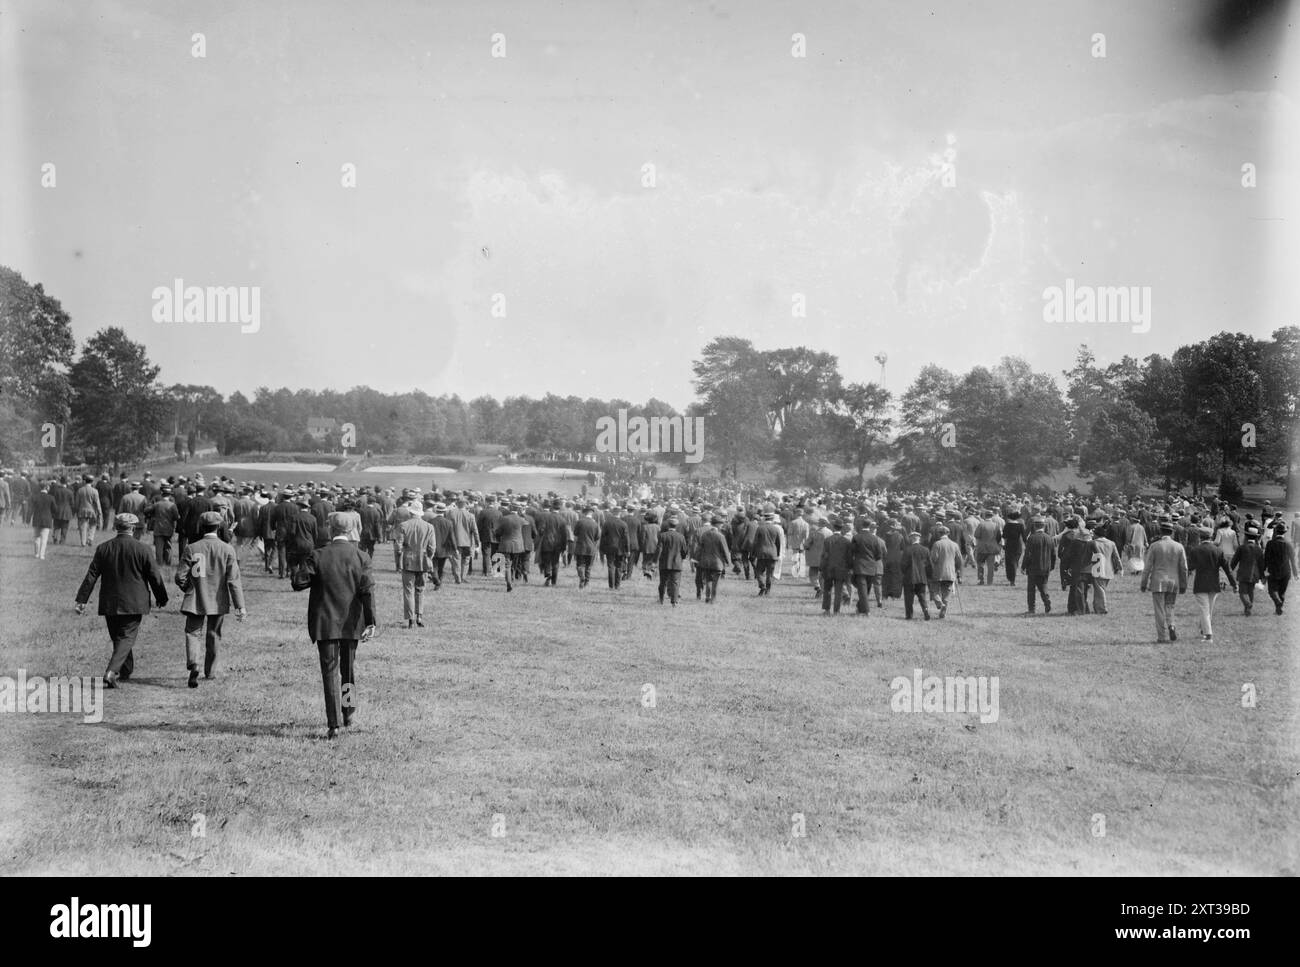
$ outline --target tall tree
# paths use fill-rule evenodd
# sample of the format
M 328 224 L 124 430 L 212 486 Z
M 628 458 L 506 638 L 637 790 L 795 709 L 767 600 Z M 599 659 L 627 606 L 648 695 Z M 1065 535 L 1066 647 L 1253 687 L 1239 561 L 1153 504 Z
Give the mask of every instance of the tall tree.
M 130 340 L 121 328 L 111 327 L 97 332 L 83 347 L 80 358 L 73 364 L 70 375 L 72 390 L 71 420 L 73 440 L 94 462 L 116 466 L 133 463 L 144 457 L 166 427 L 169 407 L 160 389 L 154 384 L 160 369 L 149 362 L 144 346 Z
M 874 383 L 852 383 L 845 386 L 834 408 L 833 425 L 837 454 L 842 461 L 856 471 L 859 489 L 863 486 L 865 469 L 868 464 L 885 458 L 890 452 L 889 435 L 892 425 L 890 410 L 893 395 Z
M 40 283 L 31 285 L 16 271 L 0 265 L 0 453 L 7 461 L 21 452 L 30 453 L 37 447 L 37 427 L 46 422 L 62 426 L 68 420 L 71 396 L 66 369 L 73 361 L 75 346 L 68 315 L 57 300 L 47 294 Z

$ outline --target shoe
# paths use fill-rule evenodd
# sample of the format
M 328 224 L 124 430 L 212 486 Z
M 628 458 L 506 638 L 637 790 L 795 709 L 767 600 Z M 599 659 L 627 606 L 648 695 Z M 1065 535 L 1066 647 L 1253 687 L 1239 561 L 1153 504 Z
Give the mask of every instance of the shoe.
M 1171 626 L 1168 628 L 1170 641 L 1177 641 L 1178 639 L 1175 627 Z
M 414 623 L 413 619 L 407 619 L 407 629 L 411 629 L 414 627 Z
M 118 676 L 112 673 L 106 673 L 104 677 L 104 688 L 117 688 Z
M 1210 635 L 1201 635 L 1201 642 L 1213 642 L 1213 634 Z
M 417 618 L 415 622 L 416 626 L 421 628 L 425 627 L 425 625 L 421 618 Z
M 333 740 L 337 739 L 340 730 L 336 727 L 330 727 L 327 732 L 327 740 Z
M 191 669 L 189 672 L 188 687 L 192 689 L 197 689 L 198 685 L 199 673 L 197 669 Z
M 1051 604 L 1048 602 L 1044 602 L 1044 614 L 1051 614 Z
M 927 621 L 931 620 L 931 616 L 928 612 L 924 614 L 924 620 Z

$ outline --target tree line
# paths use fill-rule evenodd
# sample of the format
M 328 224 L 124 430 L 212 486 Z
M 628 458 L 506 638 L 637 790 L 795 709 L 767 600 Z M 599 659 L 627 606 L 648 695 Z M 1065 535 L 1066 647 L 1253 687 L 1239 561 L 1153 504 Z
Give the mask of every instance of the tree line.
M 1084 345 L 1062 383 L 1015 356 L 959 374 L 928 364 L 897 399 L 876 382 L 845 383 L 834 355 L 801 347 L 761 350 L 740 336 L 715 337 L 692 364 L 696 401 L 681 415 L 669 404 L 559 395 L 462 398 L 421 392 L 385 393 L 361 385 L 346 391 L 259 387 L 251 398 L 200 384 L 163 384 L 144 347 L 113 326 L 97 332 L 77 350 L 66 311 L 41 286 L 0 265 L 0 461 L 11 464 L 24 455 L 54 462 L 68 453 L 95 465 L 130 465 L 169 440 L 182 452 L 211 441 L 222 454 L 339 449 L 342 423 L 353 424 L 356 449 L 395 454 L 469 454 L 482 442 L 517 451 L 591 452 L 598 420 L 625 409 L 630 416 L 704 416 L 706 462 L 681 469 L 725 476 L 773 477 L 781 484 L 1029 489 L 1073 459 L 1097 492 L 1129 492 L 1146 485 L 1237 492 L 1244 477 L 1290 483 L 1295 459 L 1300 373 L 1300 327 L 1280 328 L 1267 340 L 1227 331 L 1164 356 L 1129 357 L 1102 367 Z M 307 432 L 312 417 L 335 421 L 323 439 Z M 852 472 L 838 480 L 827 480 L 833 464 Z M 682 455 L 658 454 L 655 459 L 680 462 Z

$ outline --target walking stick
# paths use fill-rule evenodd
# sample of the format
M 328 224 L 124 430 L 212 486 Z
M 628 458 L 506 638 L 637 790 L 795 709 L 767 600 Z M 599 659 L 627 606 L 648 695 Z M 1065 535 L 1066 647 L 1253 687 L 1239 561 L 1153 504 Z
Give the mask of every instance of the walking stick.
M 959 579 L 955 584 L 956 596 L 962 616 L 965 616 L 964 603 L 960 593 L 961 583 Z

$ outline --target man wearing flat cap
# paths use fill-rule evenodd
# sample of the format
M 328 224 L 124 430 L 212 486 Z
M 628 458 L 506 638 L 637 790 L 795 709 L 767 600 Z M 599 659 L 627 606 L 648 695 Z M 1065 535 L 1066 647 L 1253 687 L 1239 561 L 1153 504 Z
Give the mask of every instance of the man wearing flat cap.
M 149 549 L 134 539 L 133 532 L 140 522 L 134 514 L 118 514 L 114 521 L 116 535 L 114 539 L 102 542 L 96 549 L 75 600 L 77 613 L 82 614 L 97 581 L 102 578 L 97 613 L 105 618 L 113 648 L 105 676 L 105 687 L 115 688 L 119 679 L 129 679 L 134 669 L 132 650 L 144 615 L 149 613 L 151 593 L 158 607 L 166 606 L 168 598 L 166 588 Z
M 1151 589 L 1158 644 L 1178 640 L 1173 622 L 1174 610 L 1178 595 L 1187 592 L 1188 570 L 1186 552 L 1182 545 L 1173 540 L 1173 522 L 1165 522 L 1160 525 L 1161 535 L 1146 548 L 1140 591 L 1145 592 Z
M 1264 551 L 1259 542 L 1259 528 L 1249 522 L 1245 529 L 1245 542 L 1238 547 L 1231 560 L 1229 566 L 1235 572 L 1237 591 L 1247 617 L 1251 614 L 1254 602 L 1255 583 L 1264 581 Z
M 198 688 L 200 644 L 204 645 L 203 673 L 205 678 L 212 679 L 222 637 L 224 618 L 233 604 L 237 611 L 237 620 L 242 621 L 246 613 L 236 551 L 218 536 L 225 520 L 219 510 L 204 512 L 200 519 L 201 539 L 188 545 L 185 557 L 179 561 L 175 579 L 184 596 L 180 611 L 185 615 L 185 637 L 186 663 L 189 674 L 188 688 Z
M 1213 641 L 1212 618 L 1214 606 L 1220 589 L 1219 578 L 1220 570 L 1226 577 L 1228 582 L 1236 591 L 1236 580 L 1232 573 L 1222 550 L 1215 541 L 1215 533 L 1211 526 L 1201 526 L 1197 531 L 1200 542 L 1187 551 L 1188 568 L 1191 575 L 1193 595 L 1199 608 L 1201 641 Z

